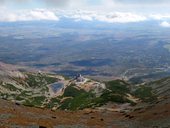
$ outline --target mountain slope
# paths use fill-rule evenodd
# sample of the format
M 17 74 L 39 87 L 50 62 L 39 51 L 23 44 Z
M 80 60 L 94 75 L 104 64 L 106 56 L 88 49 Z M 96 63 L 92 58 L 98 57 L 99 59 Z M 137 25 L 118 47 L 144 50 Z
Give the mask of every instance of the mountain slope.
M 9 102 L 0 99 L 0 125 L 2 128 L 15 127 L 37 127 L 42 126 L 47 128 L 58 127 L 79 127 L 86 128 L 95 127 L 104 128 L 108 127 L 117 128 L 152 128 L 156 127 L 161 128 L 163 127 L 168 128 L 170 125 L 170 112 L 169 110 L 170 106 L 169 97 L 159 98 L 154 101 L 142 101 L 138 102 L 134 107 L 129 108 L 129 111 L 112 111 L 109 109 L 86 109 L 79 111 L 71 111 L 73 112 L 65 111 L 61 111 L 59 110 L 55 111 L 51 111 L 48 109 L 40 109 L 32 107 L 27 107 Z M 167 82 L 170 78 L 166 78 L 159 81 L 155 81 L 144 86 L 152 86 L 153 88 L 152 92 L 158 92 L 154 90 L 154 89 L 159 87 L 159 90 L 164 90 L 170 84 L 162 84 Z M 157 93 L 158 96 L 164 97 L 163 93 Z M 128 108 L 125 106 L 126 110 Z M 74 96 L 74 93 L 71 95 Z M 166 94 L 165 92 L 165 96 L 167 96 Z M 123 106 L 118 106 L 121 107 Z
M 1 64 L 0 67 L 0 98 L 6 100 L 0 100 L 0 127 L 15 127 L 13 122 L 21 127 L 34 125 L 35 127 L 44 126 L 49 128 L 55 126 L 59 126 L 59 125 L 71 127 L 102 127 L 129 128 L 136 128 L 140 126 L 140 128 L 163 127 L 170 127 L 170 90 L 170 77 L 136 86 L 137 85 L 132 85 L 125 81 L 121 80 L 116 80 L 105 82 L 100 82 L 86 78 L 80 75 L 79 75 L 72 79 L 67 79 L 61 76 L 53 74 L 38 72 L 22 72 L 17 69 L 17 67 L 11 65 Z M 9 101 L 13 101 L 15 103 L 7 102 Z M 73 120 L 73 114 L 75 115 Z
M 129 98 L 132 94 L 130 90 L 130 85 L 124 81 L 118 80 L 107 82 L 100 82 L 86 78 L 80 75 L 73 79 L 66 79 L 63 77 L 55 74 L 51 74 L 39 72 L 22 72 L 17 70 L 17 68 L 13 68 L 11 64 L 9 69 L 9 65 L 8 65 L 3 64 L 0 70 L 1 74 L 0 83 L 0 97 L 4 99 L 16 102 L 23 105 L 46 108 L 68 110 L 79 110 L 79 109 L 100 107 L 110 102 L 113 103 L 123 104 L 126 103 L 130 104 L 134 104 L 135 102 Z

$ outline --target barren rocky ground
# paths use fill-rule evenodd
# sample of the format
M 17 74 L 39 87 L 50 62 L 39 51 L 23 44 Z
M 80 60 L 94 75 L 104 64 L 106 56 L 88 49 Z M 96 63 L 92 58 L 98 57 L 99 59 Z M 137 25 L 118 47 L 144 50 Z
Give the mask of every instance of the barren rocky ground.
M 40 126 L 50 128 L 57 127 L 55 128 L 72 127 L 80 127 L 84 128 L 89 127 L 97 127 L 95 128 L 104 127 L 118 127 L 116 126 L 118 125 L 113 122 L 120 119 L 123 119 L 121 113 L 106 111 L 98 111 L 90 109 L 85 110 L 81 111 L 76 111 L 72 112 L 68 111 L 54 111 L 56 112 L 47 109 L 43 109 L 27 107 L 18 105 L 2 100 L 0 100 L 0 127 L 3 128 L 11 128 L 15 127 L 20 128 L 28 128 L 39 128 Z
M 169 128 L 170 126 L 170 104 L 166 102 L 161 101 L 161 102 L 154 105 L 151 105 L 146 107 L 135 109 L 131 112 L 114 112 L 112 111 L 87 109 L 79 111 L 52 111 L 48 109 L 42 109 L 22 106 L 17 104 L 2 100 L 0 100 L 0 128 Z

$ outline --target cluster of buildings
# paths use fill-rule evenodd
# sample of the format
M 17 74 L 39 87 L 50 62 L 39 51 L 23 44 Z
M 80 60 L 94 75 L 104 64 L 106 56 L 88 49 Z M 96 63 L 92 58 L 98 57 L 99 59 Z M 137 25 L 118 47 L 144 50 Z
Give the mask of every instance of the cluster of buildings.
M 74 79 L 77 84 L 82 84 L 86 82 L 88 80 L 85 78 L 80 74 L 79 74 L 74 78 L 76 79 Z

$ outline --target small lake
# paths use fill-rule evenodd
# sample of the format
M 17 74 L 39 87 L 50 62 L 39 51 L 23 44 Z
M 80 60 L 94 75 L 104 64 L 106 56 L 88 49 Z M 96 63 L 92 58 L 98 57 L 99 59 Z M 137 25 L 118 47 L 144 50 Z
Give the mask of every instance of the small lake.
M 57 92 L 58 91 L 62 88 L 64 87 L 64 83 L 62 82 L 57 82 L 53 84 L 52 83 L 51 87 L 53 91 L 53 92 Z

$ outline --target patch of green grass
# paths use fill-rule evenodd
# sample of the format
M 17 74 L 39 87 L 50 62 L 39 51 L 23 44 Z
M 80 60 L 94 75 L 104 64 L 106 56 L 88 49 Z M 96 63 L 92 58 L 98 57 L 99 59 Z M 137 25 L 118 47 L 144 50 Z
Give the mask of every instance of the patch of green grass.
M 150 87 L 145 86 L 141 86 L 139 87 L 135 90 L 133 94 L 137 97 L 144 101 L 145 102 L 149 102 L 157 99 L 156 98 L 156 97 L 152 91 L 152 88 Z
M 133 102 L 128 99 L 127 100 L 127 95 L 125 94 L 131 94 L 131 92 L 130 85 L 124 81 L 120 80 L 113 80 L 115 81 L 110 81 L 105 83 L 106 85 L 107 90 L 104 90 L 102 95 L 97 99 L 99 104 L 104 104 L 108 102 L 123 103 L 131 103 L 133 106 L 134 102 Z
M 78 89 L 74 87 L 76 85 L 71 85 L 67 87 L 64 92 L 63 97 L 74 97 L 78 96 L 83 93 L 84 93 L 86 92 L 82 89 L 78 90 Z
M 3 86 L 3 87 L 10 90 L 11 91 L 15 91 L 20 90 L 13 85 L 11 84 L 6 84 L 1 86 Z
M 59 80 L 54 77 L 51 77 L 47 75 L 41 74 L 32 74 L 30 73 L 26 75 L 28 76 L 28 77 L 26 81 L 30 87 L 35 87 L 33 88 L 37 87 L 44 86 L 48 84 L 54 83 L 58 81 Z
M 106 88 L 102 93 L 100 97 L 96 97 L 94 93 L 90 92 L 86 92 L 86 91 L 82 89 L 79 90 L 73 86 L 77 86 L 75 85 L 68 86 L 65 90 L 64 94 L 63 94 L 62 98 L 65 97 L 72 97 L 67 99 L 61 104 L 60 109 L 76 110 L 81 109 L 82 109 L 90 107 L 96 107 L 101 106 L 109 102 L 122 103 L 129 103 L 134 104 L 132 101 L 128 100 L 126 94 L 131 92 L 130 91 L 129 84 L 126 83 L 126 82 L 119 80 L 115 80 L 117 81 L 111 81 L 106 83 L 107 90 Z
M 32 104 L 36 106 L 42 105 L 43 101 L 47 98 L 44 96 L 37 96 L 39 97 L 35 97 L 31 98 Z
M 60 103 L 60 100 L 56 98 L 52 98 L 49 103 L 48 103 L 46 107 L 48 108 L 52 108 Z
M 74 87 L 75 86 L 77 86 L 73 84 L 71 85 L 66 88 L 64 93 L 61 98 L 67 97 L 71 97 L 65 100 L 64 101 L 59 108 L 61 109 L 76 110 L 86 108 L 90 106 L 95 95 L 91 92 L 86 92 L 85 90 L 81 89 L 80 90 Z
M 67 99 L 62 103 L 61 104 L 60 109 L 76 110 L 81 109 L 87 108 L 90 107 L 96 107 L 101 106 L 109 102 L 122 103 L 129 103 L 134 104 L 133 102 L 128 99 L 126 94 L 129 93 L 130 93 L 130 88 L 129 84 L 121 80 L 114 80 L 116 81 L 111 81 L 104 83 L 106 84 L 106 88 L 102 93 L 100 97 L 96 97 L 96 96 L 94 93 L 90 92 L 86 92 L 85 90 L 81 89 L 80 90 L 74 87 L 75 85 L 68 86 L 65 90 L 64 94 L 63 94 L 62 98 L 65 97 L 72 97 Z
M 61 104 L 60 109 L 65 109 L 74 110 L 78 110 L 90 107 L 93 103 L 92 102 L 92 101 L 94 95 L 93 94 L 88 92 L 83 92 L 85 93 L 82 93 L 78 95 L 73 98 L 69 98 L 67 99 Z
M 32 92 L 30 91 L 22 91 L 19 95 L 19 96 L 24 97 L 26 97 L 31 96 Z
M 15 100 L 20 101 L 25 100 L 25 98 L 18 96 L 16 96 Z
M 25 103 L 24 101 L 23 105 L 31 107 L 35 107 L 34 106 L 29 100 L 25 100 Z
M 46 98 L 45 96 L 36 96 L 38 97 L 34 97 L 30 98 L 23 103 L 23 104 L 27 106 L 31 106 L 40 107 L 41 106 L 43 102 Z
M 73 98 L 69 98 L 67 99 L 66 99 L 60 104 L 59 109 L 65 110 L 66 109 L 72 110 L 70 108 L 70 107 L 72 99 Z
M 116 81 L 112 81 L 106 82 L 106 86 L 107 88 L 108 89 L 112 91 L 112 93 L 117 93 L 121 94 L 130 93 L 130 89 L 129 84 L 121 80 L 114 80 Z
M 19 94 L 14 94 L 13 98 L 14 96 L 15 98 L 15 100 L 20 101 L 24 100 L 32 95 L 30 94 L 31 95 L 27 94 L 31 92 L 29 91 L 23 91 Z
M 3 99 L 7 99 L 9 96 L 9 94 L 4 93 L 0 93 L 0 97 Z
M 101 106 L 109 102 L 120 103 L 131 103 L 131 105 L 135 105 L 133 104 L 135 103 L 126 98 L 126 95 L 123 95 L 118 93 L 114 93 L 111 91 L 105 90 L 101 96 L 94 99 L 93 102 L 96 104 L 94 105 Z

